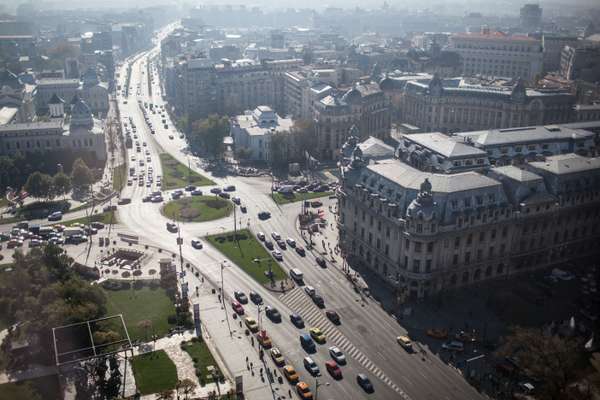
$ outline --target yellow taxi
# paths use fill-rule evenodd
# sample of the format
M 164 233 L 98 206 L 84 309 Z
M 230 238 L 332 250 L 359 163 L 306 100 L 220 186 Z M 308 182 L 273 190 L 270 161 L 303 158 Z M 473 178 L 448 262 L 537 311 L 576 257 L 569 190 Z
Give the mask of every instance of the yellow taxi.
M 305 382 L 301 381 L 296 384 L 296 390 L 301 399 L 307 400 L 311 400 L 313 399 L 313 395 L 310 389 L 310 386 Z
M 270 351 L 271 356 L 275 364 L 279 367 L 283 366 L 285 364 L 285 360 L 282 354 L 278 348 L 274 347 Z
M 322 344 L 326 342 L 326 337 L 322 331 L 318 327 L 314 327 L 309 330 L 310 336 L 318 343 Z
M 256 320 L 251 317 L 246 317 L 244 320 L 246 326 L 252 333 L 258 332 L 258 325 L 256 321 Z
M 288 382 L 292 383 L 296 383 L 298 381 L 299 377 L 297 373 L 292 365 L 286 365 L 283 367 L 283 371 L 284 375 L 288 381 Z

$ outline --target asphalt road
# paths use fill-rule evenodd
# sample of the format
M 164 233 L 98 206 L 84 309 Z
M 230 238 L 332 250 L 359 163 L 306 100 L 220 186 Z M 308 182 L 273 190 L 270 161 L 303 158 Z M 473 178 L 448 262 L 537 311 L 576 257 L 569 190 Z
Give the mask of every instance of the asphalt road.
M 325 269 L 318 267 L 312 254 L 301 257 L 292 250 L 284 250 L 283 269 L 298 268 L 304 272 L 306 284 L 314 286 L 325 299 L 326 308 L 335 310 L 341 315 L 342 324 L 334 326 L 299 287 L 282 295 L 268 291 L 205 242 L 202 251 L 191 248 L 191 238 L 233 230 L 233 216 L 215 221 L 200 223 L 183 223 L 180 228 L 184 243 L 182 251 L 184 257 L 194 263 L 207 278 L 220 283 L 222 264 L 224 292 L 231 296 L 234 290 L 257 291 L 262 295 L 266 305 L 277 306 L 284 320 L 277 325 L 262 315 L 261 321 L 276 345 L 314 391 L 316 382 L 303 367 L 302 360 L 306 355 L 299 343 L 300 331 L 289 322 L 288 315 L 293 312 L 301 313 L 308 327 L 318 326 L 327 334 L 327 345 L 317 345 L 318 352 L 312 356 L 321 369 L 319 398 L 328 399 L 444 399 L 478 399 L 482 398 L 462 377 L 457 371 L 445 365 L 433 354 L 408 353 L 396 343 L 396 337 L 407 332 L 371 298 L 361 298 L 338 268 L 330 267 Z M 168 232 L 165 227 L 168 220 L 159 213 L 162 204 L 142 203 L 142 197 L 157 189 L 156 176 L 162 174 L 158 154 L 164 151 L 201 173 L 212 178 L 220 187 L 230 184 L 236 185 L 236 194 L 248 208 L 247 214 L 237 213 L 243 227 L 255 233 L 259 231 L 269 234 L 274 231 L 302 242 L 295 222 L 301 206 L 297 203 L 279 207 L 269 198 L 271 178 L 248 178 L 238 177 L 216 178 L 200 168 L 201 161 L 187 153 L 185 140 L 180 138 L 172 121 L 168 121 L 168 129 L 163 128 L 160 115 L 148 114 L 157 133 L 153 136 L 144 121 L 138 102 L 151 102 L 156 106 L 163 105 L 157 75 L 154 71 L 154 86 L 150 96 L 147 85 L 146 59 L 157 54 L 157 47 L 136 57 L 133 64 L 129 99 L 118 98 L 123 123 L 131 115 L 137 128 L 138 141 L 147 145 L 142 147 L 142 154 L 128 149 L 128 159 L 136 169 L 136 174 L 143 170 L 148 174 L 148 165 L 153 167 L 154 183 L 149 187 L 136 185 L 126 186 L 121 196 L 133 199 L 131 204 L 119 207 L 119 222 L 145 240 L 177 253 L 176 235 Z M 325 372 L 324 363 L 329 358 L 327 346 L 338 345 L 346 355 L 348 362 L 342 369 L 344 377 L 337 382 Z M 368 395 L 355 383 L 358 372 L 369 376 L 375 387 L 375 394 Z M 263 222 L 257 218 L 258 211 L 270 211 L 273 216 Z M 151 159 L 143 167 L 139 165 L 139 157 L 147 150 Z M 195 276 L 188 274 L 186 278 L 191 289 L 200 284 Z M 246 305 L 246 313 L 258 319 L 257 306 Z M 122 65 L 119 84 L 124 85 L 125 69 Z M 131 161 L 131 155 L 136 155 L 136 162 Z M 227 306 L 230 318 L 233 310 Z M 166 192 L 165 200 L 171 197 Z

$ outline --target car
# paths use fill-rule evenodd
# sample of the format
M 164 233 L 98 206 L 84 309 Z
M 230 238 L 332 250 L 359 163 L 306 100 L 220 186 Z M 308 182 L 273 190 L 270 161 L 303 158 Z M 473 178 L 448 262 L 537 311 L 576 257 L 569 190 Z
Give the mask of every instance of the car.
M 316 294 L 311 297 L 313 301 L 318 307 L 322 308 L 325 306 L 323 297 L 318 294 Z
M 296 246 L 295 249 L 296 253 L 301 256 L 304 257 L 306 253 L 304 248 L 300 246 Z
M 191 192 L 196 189 L 196 186 L 192 185 L 188 185 L 184 188 L 185 190 L 186 191 Z
M 301 345 L 308 353 L 312 353 L 316 352 L 316 347 L 314 342 L 309 334 L 304 334 L 300 335 L 300 341 Z
M 266 331 L 267 330 L 262 329 L 257 335 L 257 339 L 261 346 L 266 349 L 270 349 L 272 346 L 272 342 Z
M 332 360 L 325 361 L 325 365 L 327 370 L 333 378 L 337 380 L 342 379 L 342 372 L 336 361 Z
M 281 252 L 277 250 L 273 250 L 271 253 L 274 258 L 278 261 L 283 261 L 282 253 Z
M 311 400 L 313 399 L 313 395 L 310 389 L 310 387 L 307 383 L 303 381 L 299 381 L 296 385 L 296 390 L 300 398 L 304 400 Z
M 320 374 L 320 370 L 318 366 L 315 362 L 311 357 L 308 356 L 303 359 L 303 362 L 304 366 L 309 373 L 314 376 L 319 376 Z
M 318 256 L 317 258 L 316 256 L 316 263 L 323 268 L 326 268 L 327 266 L 326 260 L 322 257 Z
M 346 358 L 342 351 L 337 347 L 333 346 L 328 348 L 329 353 L 333 360 L 335 360 L 338 364 L 343 365 L 347 364 L 346 363 Z
M 281 315 L 278 310 L 274 307 L 270 306 L 266 306 L 265 309 L 265 313 L 270 320 L 274 322 L 281 322 Z
M 317 200 L 318 201 L 312 201 L 311 204 L 312 207 L 315 208 L 321 207 L 323 204 L 322 202 Z
M 168 138 L 172 140 L 173 138 L 174 140 L 174 136 L 173 135 L 169 135 Z
M 280 248 L 284 250 L 287 248 L 286 245 L 286 243 L 282 240 L 277 240 L 277 243 Z
M 221 189 L 217 187 L 215 188 L 210 189 L 210 192 L 213 194 L 217 194 L 221 193 Z
M 326 338 L 325 334 L 321 331 L 321 329 L 317 327 L 309 328 L 309 332 L 311 336 L 316 342 L 320 344 L 324 344 L 326 342 Z
M 249 294 L 249 296 L 253 303 L 259 305 L 263 303 L 263 300 L 261 295 L 255 292 L 251 291 Z
M 274 347 L 270 350 L 270 354 L 276 366 L 280 367 L 284 365 L 285 364 L 285 360 L 282 354 L 278 348 Z
M 248 330 L 253 333 L 258 332 L 258 325 L 256 321 L 251 317 L 246 317 L 244 320 L 244 322 Z
M 47 217 L 48 222 L 49 221 L 57 221 L 62 220 L 63 216 L 63 213 L 59 211 L 57 211 L 52 213 Z
M 151 198 L 151 202 L 154 203 L 159 203 L 163 201 L 163 197 L 159 195 L 160 196 L 154 196 Z
M 374 390 L 374 388 L 370 380 L 365 373 L 361 373 L 359 374 L 358 374 L 356 379 L 358 384 L 364 391 L 368 393 L 372 393 Z
M 92 227 L 99 230 L 103 229 L 105 226 L 102 222 L 96 221 L 95 221 L 91 223 L 91 227 Z
M 222 192 L 217 195 L 221 197 L 222 198 L 229 199 L 231 197 L 229 193 L 225 192 Z
M 247 213 L 247 209 L 245 205 L 240 205 L 240 211 L 243 213 Z
M 204 193 L 199 189 L 194 189 L 196 190 L 191 191 L 191 195 L 194 196 L 200 196 Z
M 241 199 L 239 197 L 235 196 L 233 197 L 231 198 L 233 199 L 231 199 L 234 204 L 240 205 L 241 203 Z
M 271 235 L 272 238 L 276 241 L 282 240 L 281 239 L 281 238 L 280 234 L 276 232 L 272 232 Z
M 233 185 L 229 185 L 223 188 L 223 190 L 227 192 L 232 192 L 236 190 L 236 187 Z
M 464 345 L 463 343 L 459 341 L 454 340 L 442 344 L 442 349 L 451 351 L 455 351 L 460 352 L 464 351 Z
M 243 292 L 239 291 L 234 291 L 234 296 L 237 301 L 242 304 L 247 304 L 248 302 L 248 297 Z
M 400 335 L 402 336 L 398 336 L 396 340 L 397 340 L 398 344 L 404 348 L 405 350 L 410 351 L 412 350 L 412 343 L 409 337 L 405 335 Z
M 128 179 L 127 182 L 127 186 L 131 186 L 133 185 L 133 181 L 130 179 Z
M 192 247 L 199 250 L 203 248 L 202 242 L 198 239 L 192 239 L 191 242 Z
M 258 218 L 262 220 L 265 220 L 270 218 L 271 217 L 271 213 L 266 211 L 262 211 L 258 213 Z
M 174 233 L 178 231 L 178 226 L 176 224 L 171 222 L 167 222 L 166 225 L 167 230 L 172 233 Z
M 234 311 L 239 315 L 243 315 L 244 313 L 244 309 L 242 305 L 236 300 L 231 301 L 231 305 Z
M 332 322 L 337 325 L 339 325 L 341 321 L 340 320 L 339 314 L 336 311 L 332 310 L 327 310 L 326 313 L 327 318 Z
M 273 242 L 272 242 L 269 240 L 265 240 L 265 247 L 270 250 L 273 250 L 274 248 Z
M 283 373 L 286 378 L 290 383 L 294 383 L 298 381 L 299 377 L 297 373 L 292 365 L 285 365 L 283 368 Z
M 304 290 L 307 295 L 312 298 L 316 293 L 316 292 L 315 288 L 309 285 L 308 285 L 304 287 Z
M 288 238 L 287 237 L 286 242 L 289 246 L 293 248 L 296 247 L 296 242 L 295 240 L 291 238 Z
M 295 313 L 290 315 L 290 320 L 295 326 L 299 328 L 303 328 L 305 326 L 304 322 L 302 318 L 299 314 L 295 314 Z
M 131 198 L 123 198 L 119 199 L 119 200 L 117 204 L 119 205 L 123 205 L 130 204 L 131 202 Z
M 259 232 L 257 233 L 257 237 L 260 241 L 264 241 L 265 239 L 265 234 L 263 232 Z

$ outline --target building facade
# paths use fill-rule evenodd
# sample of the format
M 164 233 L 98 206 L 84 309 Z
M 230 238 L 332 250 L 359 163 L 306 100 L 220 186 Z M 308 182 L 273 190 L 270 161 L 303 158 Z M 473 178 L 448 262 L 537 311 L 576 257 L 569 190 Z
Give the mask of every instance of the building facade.
M 574 258 L 598 255 L 597 241 L 600 234 L 600 158 L 589 158 L 573 154 L 562 154 L 522 165 L 491 168 L 487 174 L 472 171 L 444 174 L 423 171 L 394 158 L 371 163 L 356 150 L 348 165 L 342 168 L 342 184 L 338 191 L 340 243 L 341 251 L 350 264 L 360 264 L 370 269 L 395 288 L 400 299 L 425 297 L 442 291 L 566 262 Z
M 572 46 L 565 46 L 562 50 L 560 64 L 560 70 L 561 74 L 565 79 L 574 80 L 582 80 L 590 82 L 596 82 L 600 80 L 600 50 L 600 43 L 591 41 L 581 41 L 577 44 Z
M 462 76 L 480 75 L 498 77 L 520 78 L 532 82 L 538 74 L 542 72 L 543 64 L 543 55 L 541 43 L 539 40 L 525 36 L 510 36 L 500 32 L 492 32 L 485 28 L 479 33 L 463 33 L 451 35 L 449 49 L 459 54 L 462 61 Z
M 411 80 L 404 80 L 385 78 L 380 83 L 382 89 L 393 101 L 395 114 L 399 121 L 417 126 L 425 131 L 456 132 L 470 130 L 564 123 L 573 120 L 573 108 L 576 99 L 574 95 L 568 91 L 559 89 L 527 89 L 522 81 L 517 81 L 498 79 L 462 78 L 442 79 L 437 76 L 432 77 L 425 75 Z
M 297 119 L 311 119 L 314 112 L 314 103 L 331 94 L 334 89 L 327 84 L 320 81 L 319 75 L 311 72 L 303 71 L 291 71 L 284 74 L 284 107 L 285 113 Z
M 349 136 L 358 136 L 361 140 L 371 136 L 381 139 L 386 139 L 390 137 L 391 122 L 389 100 L 384 94 L 377 83 L 371 82 L 360 82 L 340 96 L 336 94 L 327 96 L 314 103 L 314 118 L 317 141 L 317 145 L 312 155 L 317 159 L 325 161 L 336 160 L 340 154 L 340 149 Z M 351 132 L 351 126 L 355 131 Z

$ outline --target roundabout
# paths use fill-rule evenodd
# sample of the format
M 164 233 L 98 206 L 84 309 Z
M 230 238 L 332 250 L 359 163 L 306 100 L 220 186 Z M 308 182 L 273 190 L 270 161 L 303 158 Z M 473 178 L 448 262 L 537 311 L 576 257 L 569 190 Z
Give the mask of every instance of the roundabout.
M 162 207 L 161 213 L 168 218 L 176 221 L 185 222 L 203 222 L 215 220 L 229 216 L 233 210 L 234 204 L 228 200 L 214 196 L 192 196 L 170 201 Z

